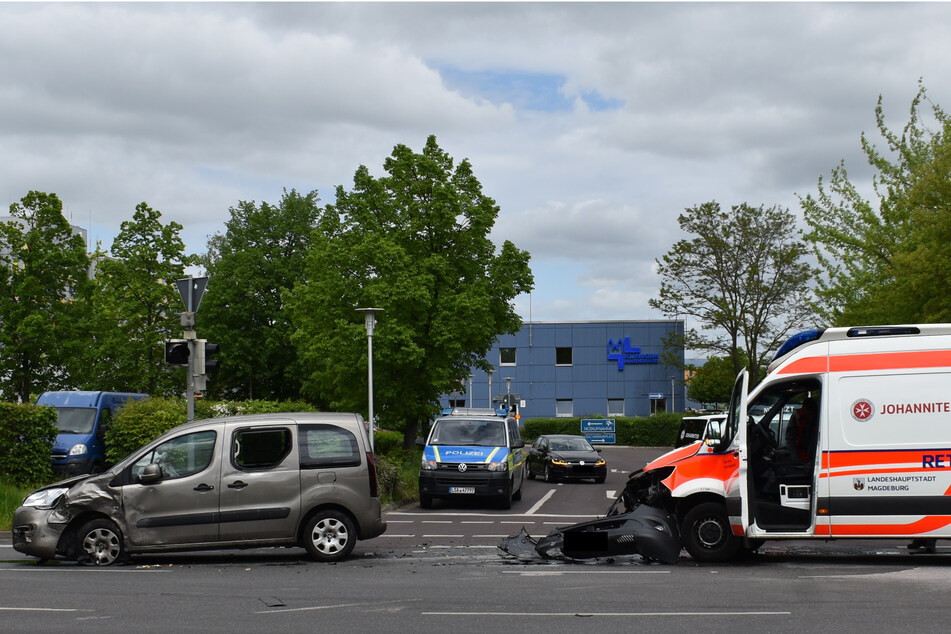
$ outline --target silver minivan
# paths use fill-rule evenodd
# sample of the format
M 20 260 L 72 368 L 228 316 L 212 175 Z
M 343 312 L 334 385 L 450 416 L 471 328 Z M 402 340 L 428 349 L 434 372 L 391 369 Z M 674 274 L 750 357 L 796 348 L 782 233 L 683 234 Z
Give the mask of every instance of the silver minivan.
M 104 473 L 65 480 L 32 493 L 15 512 L 12 532 L 14 549 L 45 560 L 60 556 L 88 565 L 107 566 L 136 553 L 277 546 L 301 546 L 317 561 L 338 561 L 350 555 L 357 540 L 375 538 L 387 529 L 381 510 L 375 465 L 362 416 L 351 413 L 287 413 L 240 416 L 197 421 L 174 428 L 135 452 Z

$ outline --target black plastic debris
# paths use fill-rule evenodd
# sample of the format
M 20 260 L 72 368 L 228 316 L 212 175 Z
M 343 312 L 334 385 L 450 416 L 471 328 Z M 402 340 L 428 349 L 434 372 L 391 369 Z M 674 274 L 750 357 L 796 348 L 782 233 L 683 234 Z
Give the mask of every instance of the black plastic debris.
M 613 515 L 569 526 L 557 528 L 544 538 L 536 540 L 529 535 L 523 527 L 517 535 L 503 539 L 499 546 L 502 551 L 521 560 L 528 560 L 539 556 L 545 559 L 563 557 L 571 559 L 587 559 L 637 554 L 647 560 L 673 564 L 679 559 L 681 547 L 679 535 L 676 530 L 676 525 L 666 513 L 657 508 L 641 505 L 626 513 Z

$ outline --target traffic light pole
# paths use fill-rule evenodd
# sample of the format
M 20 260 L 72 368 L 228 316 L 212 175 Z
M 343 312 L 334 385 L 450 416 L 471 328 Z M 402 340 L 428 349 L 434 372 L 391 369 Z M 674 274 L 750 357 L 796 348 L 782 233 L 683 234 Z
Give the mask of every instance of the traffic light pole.
M 196 330 L 187 330 L 183 332 L 183 338 L 188 340 L 189 352 L 189 362 L 186 373 L 187 375 L 187 421 L 192 422 L 195 418 L 194 406 L 195 398 L 195 367 L 197 354 L 196 351 Z

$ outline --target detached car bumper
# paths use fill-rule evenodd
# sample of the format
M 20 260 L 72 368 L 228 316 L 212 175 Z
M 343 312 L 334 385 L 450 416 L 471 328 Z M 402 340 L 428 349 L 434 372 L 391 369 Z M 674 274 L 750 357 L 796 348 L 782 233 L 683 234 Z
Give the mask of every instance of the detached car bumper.
M 21 506 L 15 511 L 12 532 L 12 544 L 15 550 L 24 554 L 42 559 L 53 559 L 57 555 L 58 545 L 66 524 L 52 523 L 49 520 L 54 511 L 49 509 L 42 509 Z

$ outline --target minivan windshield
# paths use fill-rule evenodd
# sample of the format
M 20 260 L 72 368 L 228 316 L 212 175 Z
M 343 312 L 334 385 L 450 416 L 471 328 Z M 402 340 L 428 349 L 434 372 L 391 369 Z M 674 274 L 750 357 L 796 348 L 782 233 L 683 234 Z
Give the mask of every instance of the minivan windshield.
M 462 418 L 448 418 L 437 420 L 433 430 L 430 442 L 431 445 L 483 446 L 505 446 L 504 421 L 475 420 Z
M 95 422 L 96 409 L 90 408 L 62 407 L 57 407 L 57 425 L 59 433 L 74 434 L 88 434 L 92 432 Z

